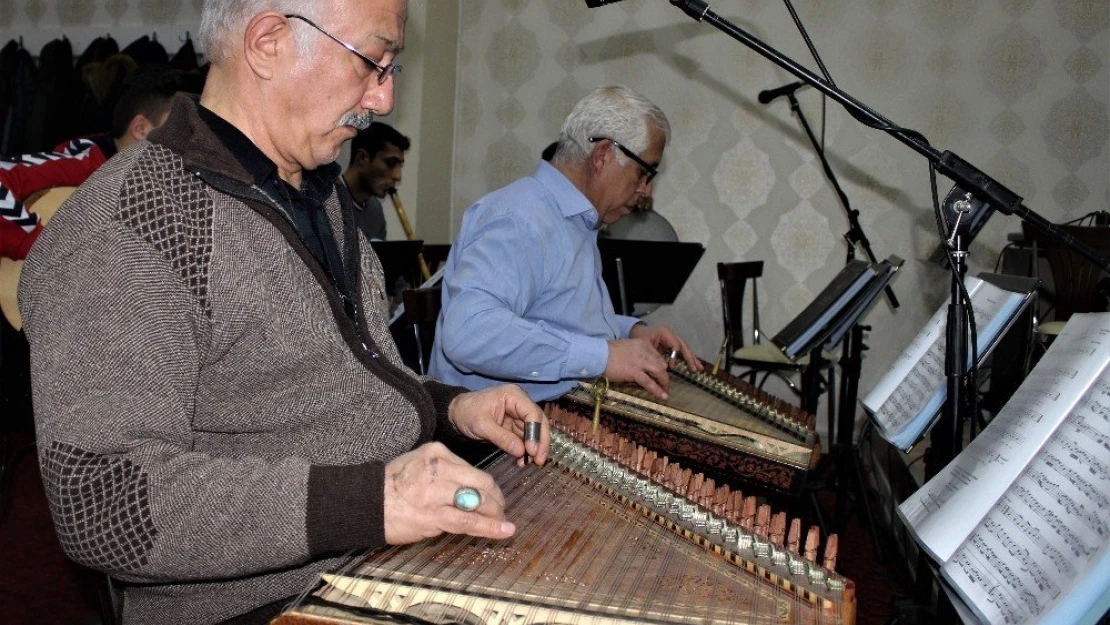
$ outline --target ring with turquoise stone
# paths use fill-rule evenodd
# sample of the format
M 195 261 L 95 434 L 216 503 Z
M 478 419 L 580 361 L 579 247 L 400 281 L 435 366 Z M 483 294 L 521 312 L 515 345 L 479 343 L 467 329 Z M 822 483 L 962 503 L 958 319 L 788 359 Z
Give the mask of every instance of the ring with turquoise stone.
M 481 495 L 475 488 L 463 486 L 457 489 L 454 496 L 454 506 L 460 510 L 469 512 L 477 509 L 481 503 Z

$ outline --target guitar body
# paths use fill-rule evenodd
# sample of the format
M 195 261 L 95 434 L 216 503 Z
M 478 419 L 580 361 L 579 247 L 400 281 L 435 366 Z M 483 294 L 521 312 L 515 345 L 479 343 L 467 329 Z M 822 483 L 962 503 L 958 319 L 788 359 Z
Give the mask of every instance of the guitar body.
M 7 258 L 0 258 L 0 310 L 9 324 L 18 331 L 22 329 L 22 319 L 19 311 L 17 298 L 19 282 L 22 268 L 24 261 Z M 44 226 L 48 223 L 58 209 L 75 191 L 75 187 L 56 187 L 36 195 L 26 203 L 28 209 L 38 214 Z

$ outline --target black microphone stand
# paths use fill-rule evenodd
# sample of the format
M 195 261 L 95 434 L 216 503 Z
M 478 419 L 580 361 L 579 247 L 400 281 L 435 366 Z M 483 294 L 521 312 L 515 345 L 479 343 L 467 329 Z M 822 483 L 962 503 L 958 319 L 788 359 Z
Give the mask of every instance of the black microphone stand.
M 882 546 L 871 510 L 854 439 L 857 394 L 862 364 L 862 352 L 868 349 L 864 341 L 864 332 L 870 328 L 857 323 L 844 342 L 840 364 L 841 374 L 840 396 L 833 420 L 834 407 L 829 407 L 829 436 L 833 452 L 832 457 L 833 469 L 829 478 L 836 482 L 836 527 L 842 532 L 849 517 L 847 503 L 850 490 L 857 507 L 861 507 L 871 535 L 877 561 L 883 561 Z M 877 262 L 868 240 L 858 219 L 859 211 L 853 209 L 835 174 L 800 105 L 794 91 L 790 91 L 786 95 L 821 163 L 825 174 L 847 214 L 850 228 L 844 236 L 847 243 L 847 264 L 854 260 L 856 245 L 862 247 L 871 263 Z M 889 284 L 883 289 L 893 308 L 899 308 L 899 303 Z M 820 345 L 810 359 L 821 359 Z
M 787 93 L 791 109 L 797 116 L 812 146 L 822 165 L 823 171 L 836 193 L 845 211 L 849 224 L 849 230 L 844 236 L 848 246 L 846 263 L 855 258 L 855 250 L 857 245 L 863 249 L 868 259 L 872 263 L 877 262 L 869 241 L 858 219 L 859 211 L 852 208 L 848 199 L 832 169 L 825 153 L 814 133 L 804 113 L 794 92 Z M 892 307 L 897 309 L 900 305 L 892 288 L 888 284 L 884 289 Z
M 1099 267 L 1110 271 L 1110 261 L 1102 257 L 1024 205 L 1020 197 L 951 151 L 941 152 L 931 146 L 919 133 L 898 126 L 835 86 L 825 81 L 809 70 L 713 12 L 704 0 L 668 0 L 696 21 L 705 21 L 837 101 L 858 121 L 870 127 L 883 130 L 926 158 L 935 170 L 955 181 L 961 188 L 1005 214 L 1015 214 L 1057 241 L 1089 259 Z M 950 315 L 949 323 L 961 326 L 960 330 L 950 329 L 947 336 L 947 360 L 953 369 L 948 376 L 949 383 L 964 378 L 966 368 L 965 345 L 961 342 L 963 318 Z M 960 421 L 961 396 L 954 397 L 950 391 L 940 427 L 956 434 L 958 425 L 948 422 L 949 418 Z M 943 467 L 959 452 L 962 441 L 956 438 L 944 449 L 938 449 L 934 457 L 934 466 Z M 958 307 L 956 292 L 953 288 L 953 306 Z M 955 239 L 967 246 L 961 235 Z M 952 280 L 963 279 L 954 275 Z

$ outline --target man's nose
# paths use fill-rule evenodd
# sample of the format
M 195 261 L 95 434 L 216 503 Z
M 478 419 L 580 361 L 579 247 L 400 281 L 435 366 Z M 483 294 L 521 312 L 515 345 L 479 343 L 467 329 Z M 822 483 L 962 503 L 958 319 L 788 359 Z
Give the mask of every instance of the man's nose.
M 380 84 L 375 80 L 370 80 L 368 87 L 364 93 L 361 103 L 364 108 L 369 110 L 376 115 L 385 115 L 392 111 L 394 104 L 394 76 L 390 76 L 384 84 Z

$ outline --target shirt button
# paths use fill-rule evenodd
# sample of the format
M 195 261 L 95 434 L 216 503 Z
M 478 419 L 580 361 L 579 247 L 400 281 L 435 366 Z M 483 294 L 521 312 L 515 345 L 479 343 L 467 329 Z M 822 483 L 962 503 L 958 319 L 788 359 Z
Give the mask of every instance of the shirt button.
M 534 371 L 530 373 L 532 377 L 538 377 L 539 373 L 538 371 Z
M 584 368 L 580 371 L 580 374 L 584 376 L 588 374 L 588 370 Z

